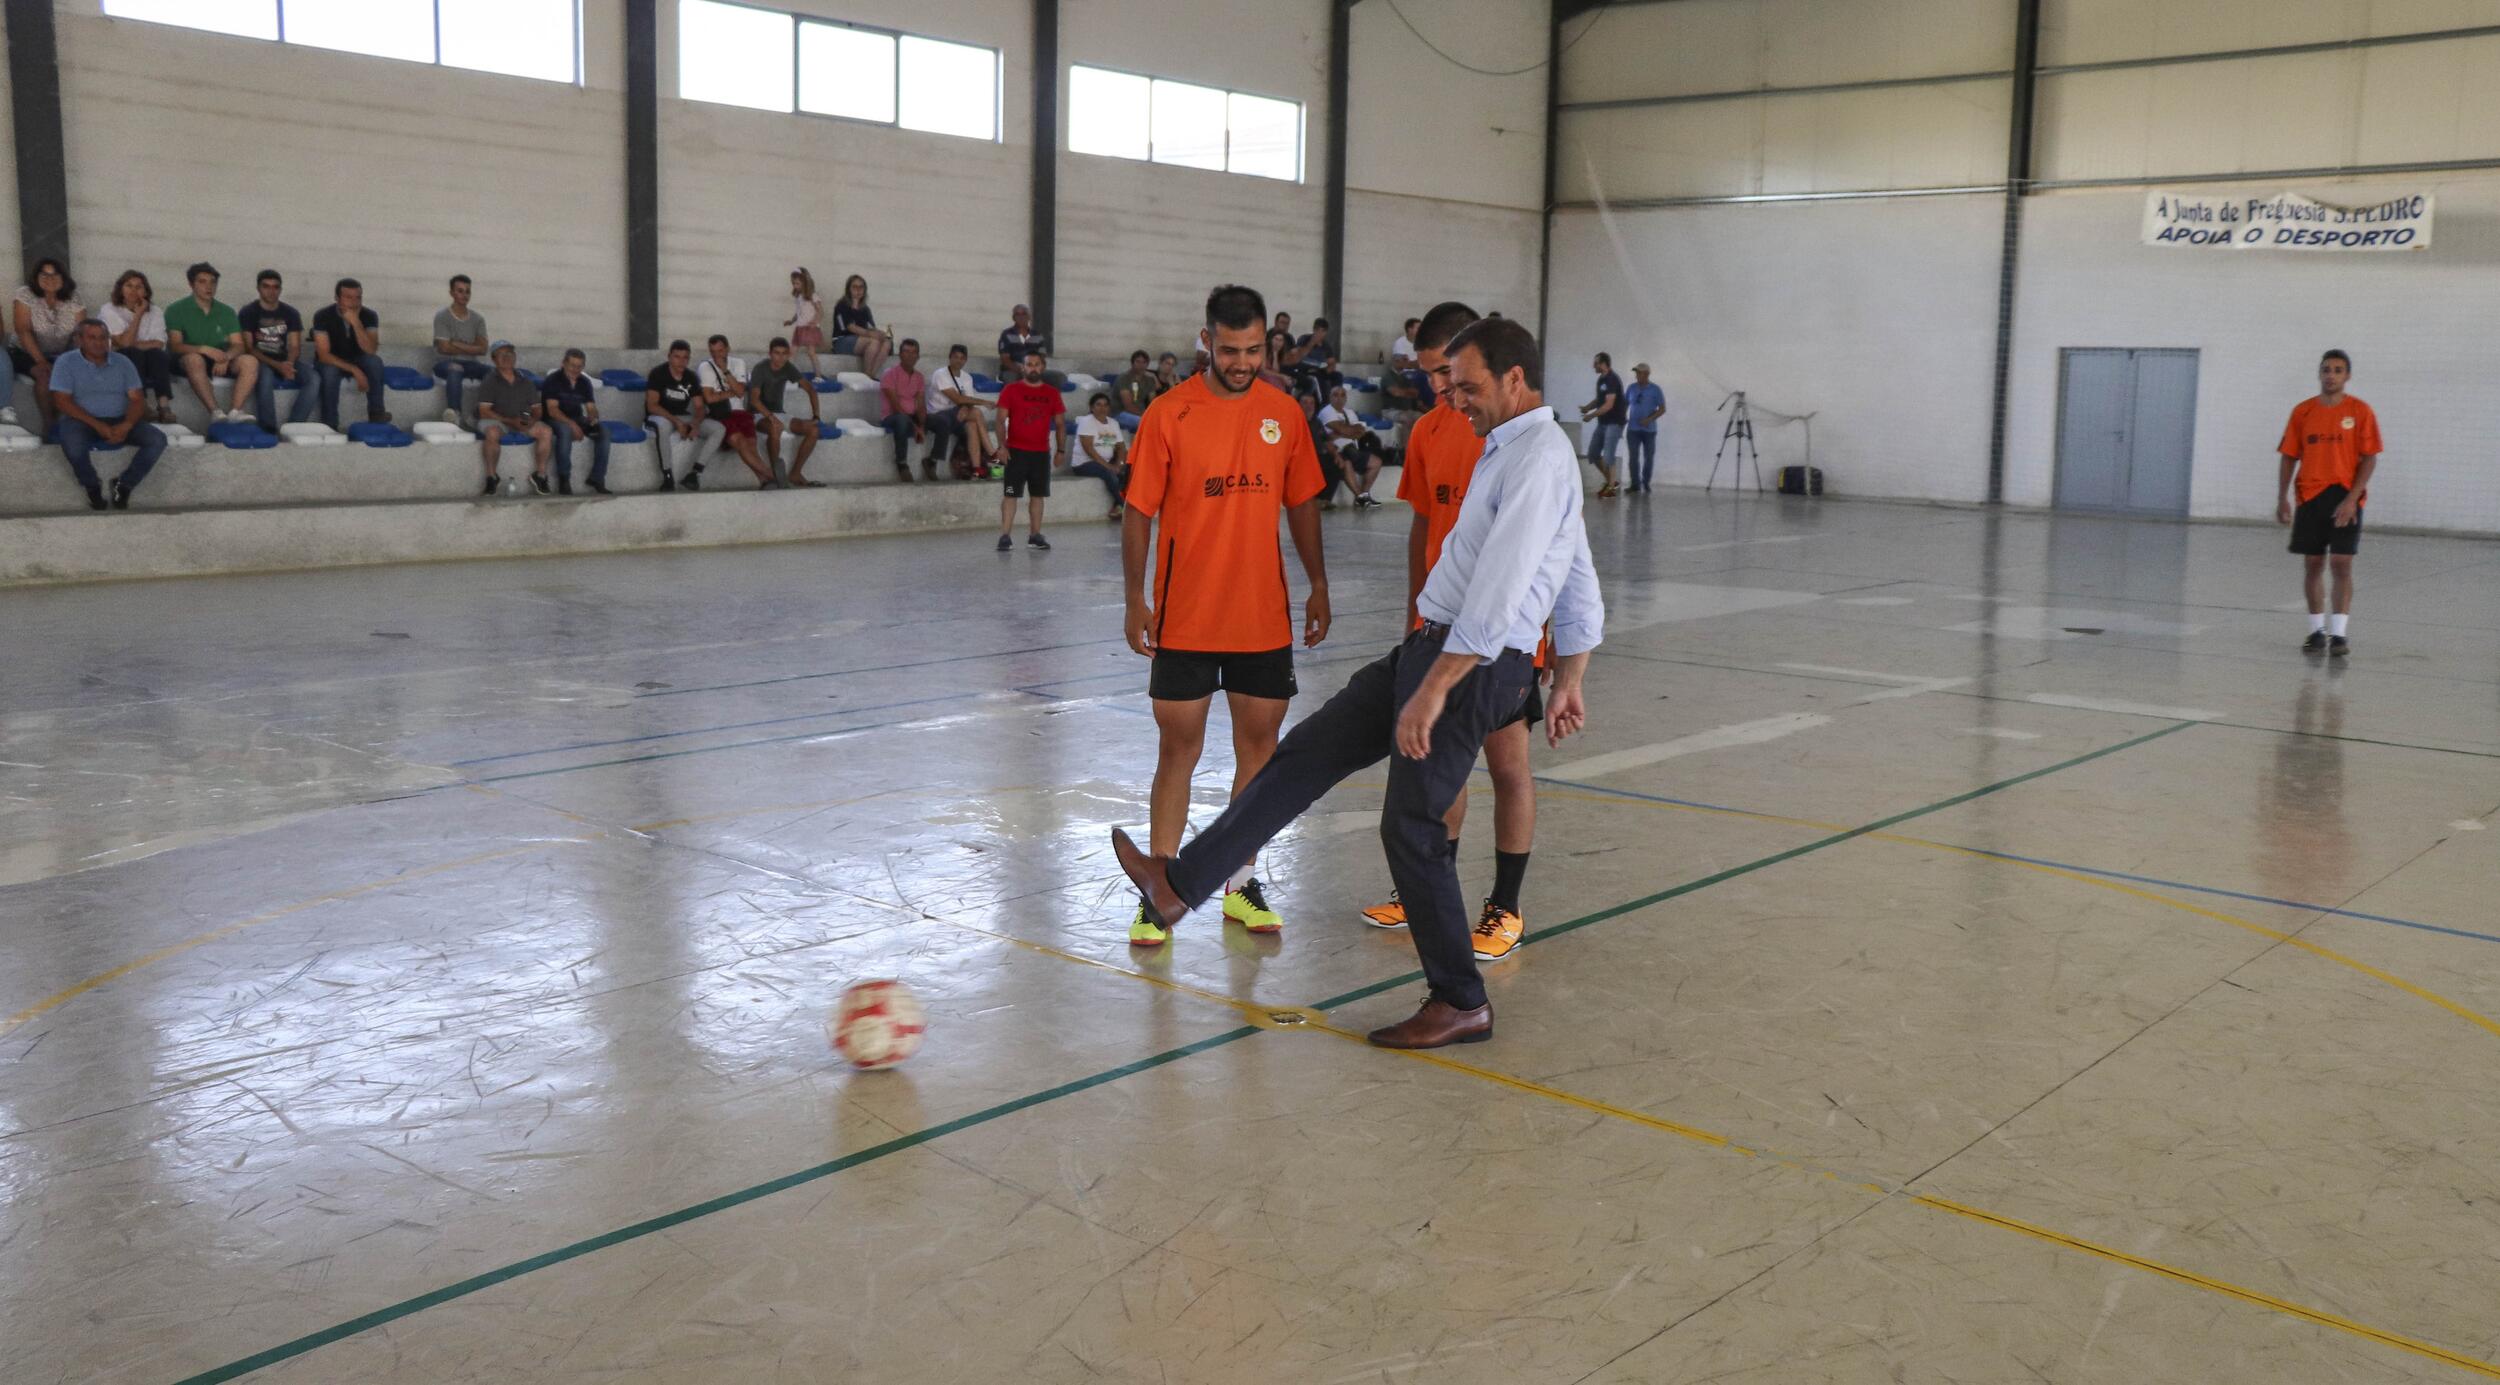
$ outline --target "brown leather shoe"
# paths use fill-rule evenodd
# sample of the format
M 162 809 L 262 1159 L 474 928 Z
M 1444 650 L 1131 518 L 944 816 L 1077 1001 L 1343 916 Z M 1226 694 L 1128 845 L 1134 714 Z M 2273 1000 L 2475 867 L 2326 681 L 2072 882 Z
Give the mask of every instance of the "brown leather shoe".
M 1395 1049 L 1429 1049 L 1456 1043 L 1474 1043 L 1489 1040 L 1493 1035 L 1493 1013 L 1489 1002 L 1473 1010 L 1459 1010 L 1438 999 L 1428 997 L 1416 1014 L 1405 1021 L 1372 1031 L 1367 1037 L 1372 1045 Z
M 1158 923 L 1168 929 L 1188 913 L 1188 909 L 1171 886 L 1168 877 L 1168 858 L 1154 856 L 1139 848 L 1123 829 L 1115 828 L 1112 833 L 1112 845 L 1119 864 Z

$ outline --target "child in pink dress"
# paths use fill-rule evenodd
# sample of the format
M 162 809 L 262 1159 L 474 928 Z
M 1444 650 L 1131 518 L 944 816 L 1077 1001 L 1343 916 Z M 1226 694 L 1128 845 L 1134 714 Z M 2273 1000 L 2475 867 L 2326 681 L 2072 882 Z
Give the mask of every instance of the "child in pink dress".
M 824 306 L 810 271 L 801 266 L 790 275 L 794 314 L 783 325 L 791 329 L 790 338 L 793 347 L 804 354 L 807 369 L 811 377 L 819 374 L 817 353 L 824 343 L 823 326 Z

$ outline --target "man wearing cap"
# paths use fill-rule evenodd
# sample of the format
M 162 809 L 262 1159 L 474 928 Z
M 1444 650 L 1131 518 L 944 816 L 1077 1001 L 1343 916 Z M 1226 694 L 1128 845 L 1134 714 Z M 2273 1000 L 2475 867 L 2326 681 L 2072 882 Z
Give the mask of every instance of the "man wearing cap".
M 1650 493 L 1655 461 L 1658 423 L 1666 409 L 1663 389 L 1651 381 L 1651 368 L 1646 362 L 1634 366 L 1635 382 L 1625 395 L 1628 420 L 1626 431 L 1631 490 L 1641 493 Z
M 505 432 L 527 434 L 532 444 L 535 463 L 530 482 L 538 495 L 550 494 L 548 474 L 553 434 L 544 419 L 541 387 L 517 373 L 515 348 L 508 340 L 493 340 L 489 350 L 492 370 L 479 386 L 477 422 L 484 472 L 483 496 L 495 494 L 498 478 L 498 460 Z

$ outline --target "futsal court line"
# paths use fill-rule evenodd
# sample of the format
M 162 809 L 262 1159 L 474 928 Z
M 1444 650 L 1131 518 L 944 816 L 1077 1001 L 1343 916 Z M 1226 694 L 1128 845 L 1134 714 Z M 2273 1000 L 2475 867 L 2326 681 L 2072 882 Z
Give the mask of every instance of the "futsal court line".
M 374 1311 L 181 1380 L 176 1385 L 216 1385 L 495 1285 L 855 1167 L 940 1137 L 1257 1034 L 1264 1026 L 1252 1024 L 985 1109 L 850 1155 L 542 1253 Z M 1529 935 L 1531 939 L 1568 932 L 1756 871 L 1873 831 L 2023 784 L 2188 729 L 2182 722 L 1893 816 L 1863 828 L 1847 830 Z M 1353 990 L 1302 1009 L 1327 1011 L 1360 998 L 1423 979 L 1419 969 Z M 1165 978 L 1153 978 L 1105 963 L 1064 954 L 1074 960 L 1165 984 Z M 1240 1012 L 1245 1002 L 1221 996 L 1221 1003 Z M 1289 1006 L 1267 1011 L 1272 1017 L 1294 1012 Z M 1173 990 L 1192 990 L 1179 983 L 1168 983 Z M 1044 944 L 1029 944 L 1036 949 L 1057 952 Z

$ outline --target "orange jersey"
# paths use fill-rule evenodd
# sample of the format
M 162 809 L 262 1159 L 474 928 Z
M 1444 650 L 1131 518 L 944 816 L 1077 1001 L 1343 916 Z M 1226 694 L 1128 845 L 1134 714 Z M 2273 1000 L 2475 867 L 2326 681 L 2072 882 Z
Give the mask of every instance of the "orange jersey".
M 1484 443 L 1463 414 L 1445 402 L 1418 417 L 1409 429 L 1397 496 L 1426 522 L 1425 569 L 1428 573 L 1437 561 L 1446 537 L 1454 527 Z
M 1153 638 L 1157 647 L 1200 652 L 1259 652 L 1291 646 L 1294 635 L 1278 524 L 1284 508 L 1314 499 L 1325 487 L 1307 419 L 1291 396 L 1261 381 L 1239 398 L 1220 398 L 1199 374 L 1155 399 L 1139 424 L 1124 503 L 1157 521 Z
M 2294 406 L 2278 449 L 2281 455 L 2297 460 L 2295 487 L 2297 498 L 2304 503 L 2334 485 L 2352 489 L 2361 456 L 2375 456 L 2384 450 L 2374 410 L 2358 398 L 2347 395 L 2331 409 L 2314 396 Z
M 1425 520 L 1424 570 L 1428 574 L 1438 560 L 1446 538 L 1455 525 L 1484 444 L 1464 415 L 1445 401 L 1416 419 L 1409 429 L 1397 496 Z M 1551 635 L 1541 641 L 1534 660 L 1542 668 L 1550 661 Z

